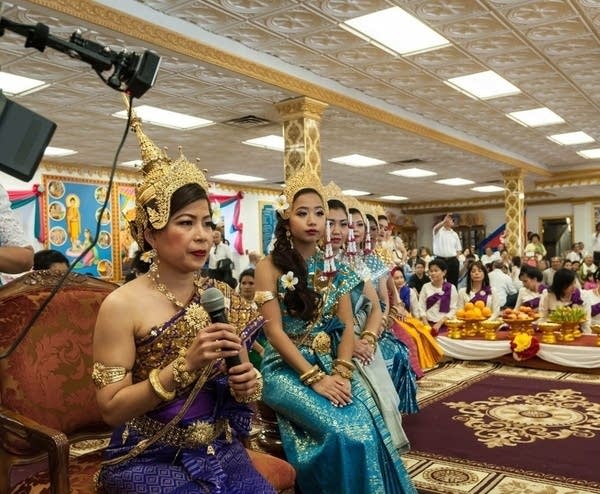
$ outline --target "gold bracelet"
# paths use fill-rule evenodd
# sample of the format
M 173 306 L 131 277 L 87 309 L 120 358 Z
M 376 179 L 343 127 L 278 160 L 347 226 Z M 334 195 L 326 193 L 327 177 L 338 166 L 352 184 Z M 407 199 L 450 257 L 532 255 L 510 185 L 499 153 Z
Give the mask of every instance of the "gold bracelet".
M 249 395 L 245 396 L 241 396 L 234 390 L 230 386 L 230 392 L 236 401 L 240 403 L 249 403 L 253 402 L 258 401 L 262 398 L 263 382 L 262 374 L 255 368 L 256 373 L 257 385 L 254 391 Z
M 118 366 L 107 366 L 98 362 L 94 362 L 91 377 L 97 389 L 101 389 L 110 384 L 118 382 L 124 379 L 128 371 L 124 367 Z
M 342 366 L 351 371 L 355 371 L 356 367 L 352 362 L 345 360 L 344 359 L 336 358 L 333 362 L 334 367 L 340 365 L 338 366 Z
M 335 374 L 341 376 L 341 377 L 346 379 L 351 380 L 353 375 L 353 371 L 343 366 L 339 365 L 334 367 L 333 374 Z
M 276 295 L 271 291 L 256 291 L 255 294 L 254 298 L 254 302 L 256 303 L 259 308 L 265 303 L 276 298 Z
M 303 384 L 309 387 L 318 382 L 324 378 L 326 374 L 322 371 L 319 370 L 317 373 L 304 381 L 303 380 Z
M 160 381 L 159 376 L 160 369 L 156 368 L 150 371 L 149 376 L 149 381 L 152 388 L 156 395 L 164 401 L 169 401 L 174 399 L 176 395 L 176 391 L 170 391 L 166 390 Z
M 319 369 L 318 365 L 314 364 L 309 370 L 302 374 L 299 378 L 303 383 L 308 379 L 318 373 L 320 369 Z
M 172 364 L 173 378 L 177 388 L 185 388 L 194 382 L 197 378 L 197 372 L 188 370 L 187 366 L 187 362 L 185 356 L 186 351 L 184 349 L 178 358 L 174 360 Z
M 378 335 L 371 331 L 365 330 L 360 335 L 360 339 L 364 339 L 369 341 L 368 342 L 375 347 L 376 347 L 378 339 Z

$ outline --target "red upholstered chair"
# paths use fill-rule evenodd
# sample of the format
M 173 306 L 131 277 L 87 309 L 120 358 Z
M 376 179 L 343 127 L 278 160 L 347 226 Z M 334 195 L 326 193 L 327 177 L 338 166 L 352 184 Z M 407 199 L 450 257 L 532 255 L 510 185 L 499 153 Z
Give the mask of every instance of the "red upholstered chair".
M 111 432 L 100 416 L 90 375 L 92 363 L 92 338 L 97 312 L 102 301 L 117 285 L 78 274 L 70 274 L 65 283 L 20 344 L 9 357 L 0 361 L 0 493 L 15 493 L 90 494 L 94 492 L 92 479 L 101 462 L 101 451 L 74 457 L 71 445 L 85 439 L 102 445 Z M 0 288 L 0 354 L 4 352 L 17 337 L 58 280 L 57 276 L 45 271 L 29 273 Z M 250 453 L 256 468 L 280 491 L 293 488 L 296 473 L 288 463 L 265 454 Z

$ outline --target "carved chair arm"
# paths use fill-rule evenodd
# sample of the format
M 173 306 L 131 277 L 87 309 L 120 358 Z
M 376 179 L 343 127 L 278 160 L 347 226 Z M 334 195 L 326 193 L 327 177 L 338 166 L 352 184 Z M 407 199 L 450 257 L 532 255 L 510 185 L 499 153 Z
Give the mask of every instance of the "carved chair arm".
M 0 431 L 4 435 L 7 431 L 26 441 L 32 446 L 47 452 L 51 485 L 51 494 L 61 494 L 70 492 L 68 472 L 69 450 L 69 442 L 66 435 L 59 431 L 41 424 L 18 413 L 0 406 Z M 6 473 L 7 479 L 11 472 L 2 472 L 1 476 Z

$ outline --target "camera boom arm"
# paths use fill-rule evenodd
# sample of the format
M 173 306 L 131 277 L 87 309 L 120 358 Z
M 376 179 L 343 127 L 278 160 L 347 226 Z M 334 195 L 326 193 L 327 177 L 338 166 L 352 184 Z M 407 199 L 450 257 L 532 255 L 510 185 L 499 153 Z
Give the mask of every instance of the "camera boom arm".
M 127 92 L 138 99 L 154 84 L 160 63 L 160 57 L 147 49 L 142 56 L 126 50 L 115 52 L 109 47 L 83 38 L 80 31 L 74 31 L 69 41 L 52 36 L 47 25 L 40 23 L 33 25 L 20 24 L 1 17 L 0 22 L 0 36 L 4 35 L 6 29 L 26 37 L 25 47 L 31 47 L 43 52 L 47 46 L 88 63 L 100 76 L 106 84 L 117 90 Z M 114 72 L 106 79 L 100 74 L 114 67 Z

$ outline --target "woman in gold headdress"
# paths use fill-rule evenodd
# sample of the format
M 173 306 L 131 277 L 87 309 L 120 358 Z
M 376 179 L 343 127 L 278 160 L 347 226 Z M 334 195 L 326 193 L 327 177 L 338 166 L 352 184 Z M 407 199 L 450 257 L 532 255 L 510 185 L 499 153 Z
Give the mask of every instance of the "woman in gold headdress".
M 335 270 L 332 253 L 318 251 L 317 244 L 325 232 L 327 208 L 326 194 L 317 175 L 305 166 L 288 180 L 276 208 L 280 216 L 275 231 L 276 240 L 272 253 L 258 264 L 256 270 L 256 302 L 261 305 L 268 340 L 261 369 L 265 378 L 264 402 L 276 412 L 284 450 L 288 459 L 296 469 L 298 483 L 302 492 L 335 494 L 416 493 L 372 396 L 353 373 L 355 366 L 351 361 L 354 345 L 354 336 L 351 305 L 349 293 L 360 280 L 352 271 Z
M 142 134 L 139 122 L 133 121 L 142 149 L 144 179 L 136 191 L 136 218 L 131 230 L 140 246 L 153 261 L 148 273 L 115 290 L 104 301 L 99 311 L 94 338 L 94 358 L 93 379 L 98 389 L 97 399 L 105 421 L 116 428 L 97 479 L 99 492 L 125 494 L 150 492 L 205 493 L 238 493 L 275 492 L 255 469 L 239 438 L 249 431 L 251 411 L 247 404 L 261 396 L 261 377 L 248 360 L 239 328 L 232 324 L 212 323 L 199 298 L 209 283 L 197 275 L 207 258 L 212 237 L 212 221 L 205 176 L 197 168 L 182 157 L 173 162 Z M 229 320 L 244 321 L 234 308 L 239 305 L 227 291 L 230 302 Z M 223 358 L 241 357 L 241 363 L 225 369 Z M 253 320 L 243 330 L 251 333 L 260 324 L 260 320 Z

